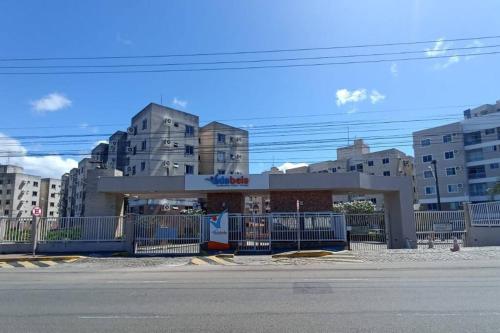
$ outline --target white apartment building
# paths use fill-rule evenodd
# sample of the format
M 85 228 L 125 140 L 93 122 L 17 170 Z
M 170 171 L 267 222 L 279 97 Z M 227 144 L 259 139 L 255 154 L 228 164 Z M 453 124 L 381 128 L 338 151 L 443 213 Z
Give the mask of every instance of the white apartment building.
M 407 155 L 403 152 L 394 148 L 375 152 L 371 152 L 369 145 L 365 144 L 362 139 L 356 139 L 352 145 L 341 147 L 337 149 L 337 160 L 332 160 L 315 163 L 305 166 L 286 170 L 286 173 L 330 173 L 359 172 L 379 176 L 413 176 L 413 158 Z M 358 200 L 370 200 L 376 205 L 377 209 L 383 209 L 383 195 L 371 194 L 367 195 L 349 194 L 343 195 L 333 195 L 333 202 L 336 203 Z
M 61 179 L 46 178 L 42 178 L 40 185 L 40 201 L 39 205 L 42 209 L 42 213 L 44 217 L 58 217 L 60 212 L 61 190 Z
M 60 192 L 60 180 L 56 179 L 42 178 L 39 176 L 25 174 L 23 168 L 19 166 L 9 165 L 0 165 L 0 216 L 11 217 L 31 217 L 31 212 L 33 208 L 38 206 L 42 208 L 43 216 L 59 216 Z
M 197 116 L 153 103 L 152 102 L 132 118 L 131 125 L 128 129 L 127 156 L 127 166 L 124 173 L 128 176 L 169 176 L 189 174 L 198 174 L 198 151 L 199 143 L 198 138 L 199 120 Z
M 199 133 L 200 146 L 199 147 L 199 174 L 229 174 L 249 174 L 249 150 L 248 131 L 214 121 L 200 128 Z
M 494 104 L 486 104 L 473 109 L 464 111 L 464 120 L 432 128 L 419 131 L 413 133 L 413 145 L 415 153 L 415 164 L 418 202 L 422 209 L 434 210 L 438 209 L 437 196 L 438 189 L 442 210 L 461 208 L 463 201 L 480 202 L 492 200 L 500 200 L 499 196 L 493 197 L 487 190 L 500 181 L 500 100 Z M 433 161 L 435 161 L 438 183 L 437 189 Z

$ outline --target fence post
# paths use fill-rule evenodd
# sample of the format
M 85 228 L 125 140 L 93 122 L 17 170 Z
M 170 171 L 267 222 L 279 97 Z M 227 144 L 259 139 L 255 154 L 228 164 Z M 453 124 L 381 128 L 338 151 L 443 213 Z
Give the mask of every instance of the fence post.
M 0 242 L 4 240 L 5 235 L 7 227 L 6 228 L 7 221 L 4 219 L 0 218 Z
M 471 243 L 470 240 L 472 236 L 471 234 L 472 224 L 472 220 L 470 212 L 470 203 L 468 202 L 464 202 L 463 205 L 464 221 L 465 237 L 464 242 L 464 246 L 470 246 Z
M 37 247 L 38 237 L 38 227 L 39 217 L 35 216 L 32 217 L 31 233 L 32 253 L 33 256 L 35 256 Z
M 133 255 L 135 251 L 135 246 L 134 248 L 135 240 L 135 216 L 130 214 L 125 216 L 125 221 L 124 230 L 125 234 L 126 252 Z

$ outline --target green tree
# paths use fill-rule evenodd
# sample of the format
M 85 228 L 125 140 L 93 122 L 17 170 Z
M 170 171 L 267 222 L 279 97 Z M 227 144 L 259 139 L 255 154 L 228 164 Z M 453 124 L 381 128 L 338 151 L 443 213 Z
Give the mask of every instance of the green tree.
M 375 212 L 375 205 L 370 201 L 352 201 L 350 202 L 341 203 L 337 204 L 334 204 L 332 208 L 334 212 L 348 214 L 371 214 Z

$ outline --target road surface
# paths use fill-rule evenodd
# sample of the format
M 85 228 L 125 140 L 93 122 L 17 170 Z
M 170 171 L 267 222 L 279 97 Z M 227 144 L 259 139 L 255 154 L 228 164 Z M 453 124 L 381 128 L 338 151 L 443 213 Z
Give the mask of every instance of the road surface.
M 0 332 L 265 332 L 478 332 L 498 332 L 500 325 L 500 261 L 494 260 L 482 263 L 464 262 L 442 265 L 433 265 L 400 263 L 392 265 L 369 264 L 233 266 L 126 267 L 106 269 L 99 265 L 60 265 L 55 269 L 13 269 L 0 271 Z

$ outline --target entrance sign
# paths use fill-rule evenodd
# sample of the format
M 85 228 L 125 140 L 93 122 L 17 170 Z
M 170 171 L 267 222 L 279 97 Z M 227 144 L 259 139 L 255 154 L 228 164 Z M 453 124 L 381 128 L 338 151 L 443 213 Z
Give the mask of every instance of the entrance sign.
M 32 209 L 32 215 L 38 217 L 42 216 L 42 211 L 41 207 L 40 207 L 37 206 Z
M 210 215 L 207 217 L 209 220 L 209 226 L 210 236 L 208 244 L 208 250 L 224 250 L 229 249 L 229 238 L 228 240 L 229 232 L 229 220 L 228 211 L 226 210 L 221 213 L 217 215 Z
M 249 175 L 217 175 L 210 176 L 202 175 L 185 175 L 185 190 L 199 190 L 197 191 L 210 190 L 232 191 L 251 190 L 269 190 L 269 175 L 265 174 Z

